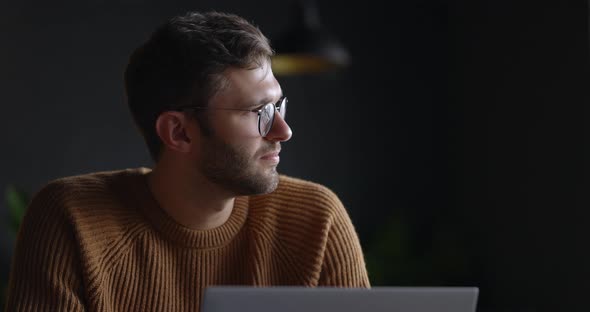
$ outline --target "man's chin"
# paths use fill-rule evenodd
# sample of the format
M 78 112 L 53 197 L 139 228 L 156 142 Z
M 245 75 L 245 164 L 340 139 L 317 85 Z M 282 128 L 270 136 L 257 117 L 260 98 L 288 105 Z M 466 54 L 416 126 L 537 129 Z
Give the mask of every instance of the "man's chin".
M 234 180 L 233 186 L 231 185 L 226 185 L 231 189 L 233 189 L 236 195 L 240 196 L 261 195 L 270 193 L 274 191 L 278 187 L 279 179 L 279 175 L 277 171 L 273 168 L 272 170 L 269 170 L 262 174 L 253 175 L 247 178 L 243 177 L 242 179 Z
M 279 179 L 279 175 L 274 166 L 269 173 L 258 181 L 263 182 L 259 184 L 259 190 L 258 194 L 262 195 L 263 194 L 267 194 L 273 192 L 278 186 Z
M 273 192 L 277 189 L 279 181 L 279 176 L 277 172 L 275 170 L 274 174 L 275 173 L 272 179 L 271 183 L 268 188 L 266 194 Z

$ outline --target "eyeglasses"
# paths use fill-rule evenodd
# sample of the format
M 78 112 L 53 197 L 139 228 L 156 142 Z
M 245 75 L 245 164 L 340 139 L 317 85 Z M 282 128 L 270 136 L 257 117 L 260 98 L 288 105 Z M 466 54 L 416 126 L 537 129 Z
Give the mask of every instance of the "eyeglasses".
M 264 137 L 269 133 L 273 125 L 275 117 L 275 110 L 279 112 L 280 116 L 284 119 L 286 115 L 287 104 L 288 102 L 287 98 L 284 96 L 279 99 L 279 102 L 265 104 L 264 106 L 251 110 L 247 109 L 231 108 L 206 107 L 194 106 L 183 107 L 178 110 L 192 110 L 190 109 L 199 110 L 213 109 L 216 110 L 223 110 L 244 111 L 256 113 L 258 114 L 258 130 L 261 136 Z

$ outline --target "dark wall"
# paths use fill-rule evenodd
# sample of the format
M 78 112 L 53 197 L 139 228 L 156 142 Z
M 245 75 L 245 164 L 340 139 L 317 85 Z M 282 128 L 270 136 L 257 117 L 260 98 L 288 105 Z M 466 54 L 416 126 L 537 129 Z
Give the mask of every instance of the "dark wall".
M 454 192 L 457 205 L 476 227 L 474 235 L 487 279 L 491 285 L 503 285 L 489 292 L 499 307 L 512 303 L 541 310 L 580 311 L 588 308 L 582 299 L 589 289 L 590 255 L 584 242 L 590 233 L 588 205 L 588 129 L 585 124 L 588 119 L 588 45 L 587 2 L 561 2 L 548 5 L 537 3 L 522 4 L 511 1 L 462 4 L 452 13 L 453 27 L 451 31 L 454 50 L 449 82 L 452 109 L 461 115 L 456 132 L 458 147 L 455 166 L 458 170 Z
M 376 0 L 349 5 L 326 0 L 318 1 L 323 23 L 351 49 L 352 66 L 339 74 L 278 78 L 290 100 L 289 121 L 294 131 L 293 139 L 284 145 L 281 172 L 321 182 L 337 192 L 349 210 L 371 262 L 376 285 L 473 285 L 481 287 L 480 311 L 584 311 L 583 299 L 590 279 L 590 256 L 585 241 L 589 236 L 587 130 L 588 43 L 587 2 L 545 4 L 508 1 L 413 1 L 383 4 Z M 33 193 L 50 179 L 84 172 L 150 165 L 148 154 L 126 108 L 122 85 L 122 75 L 129 53 L 166 17 L 192 9 L 213 9 L 238 13 L 253 21 L 272 37 L 289 23 L 290 6 L 277 1 L 105 1 L 77 2 L 64 0 L 51 2 L 31 1 L 0 4 L 0 102 L 2 107 L 0 189 L 13 183 Z M 9 234 L 0 233 L 2 268 L 7 268 L 12 247 Z M 6 206 L 0 203 L 0 215 L 6 216 Z

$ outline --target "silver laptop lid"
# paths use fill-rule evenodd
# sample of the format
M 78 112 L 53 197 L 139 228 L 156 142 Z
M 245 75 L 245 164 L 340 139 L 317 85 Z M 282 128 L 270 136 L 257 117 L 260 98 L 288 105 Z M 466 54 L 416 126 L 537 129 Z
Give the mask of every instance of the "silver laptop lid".
M 206 288 L 200 312 L 230 312 L 245 311 L 268 312 L 360 312 L 463 312 L 475 312 L 478 295 L 478 287 L 374 287 L 370 289 L 320 287 L 316 288 L 302 287 L 275 287 L 218 286 Z

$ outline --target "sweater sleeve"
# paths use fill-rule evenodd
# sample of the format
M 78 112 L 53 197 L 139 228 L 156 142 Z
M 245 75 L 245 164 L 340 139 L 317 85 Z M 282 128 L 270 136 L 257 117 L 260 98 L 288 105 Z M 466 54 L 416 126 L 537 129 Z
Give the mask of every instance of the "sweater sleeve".
M 65 192 L 59 185 L 50 185 L 43 189 L 35 196 L 30 204 L 18 234 L 15 252 L 13 257 L 8 292 L 6 311 L 84 311 L 83 296 L 83 285 L 81 275 L 81 266 L 76 246 L 76 241 L 72 224 L 68 220 L 67 215 L 60 199 Z
M 363 254 L 357 234 L 349 216 L 339 200 L 332 225 L 329 230 L 319 283 L 319 286 L 348 287 L 370 288 L 370 284 L 367 272 Z

